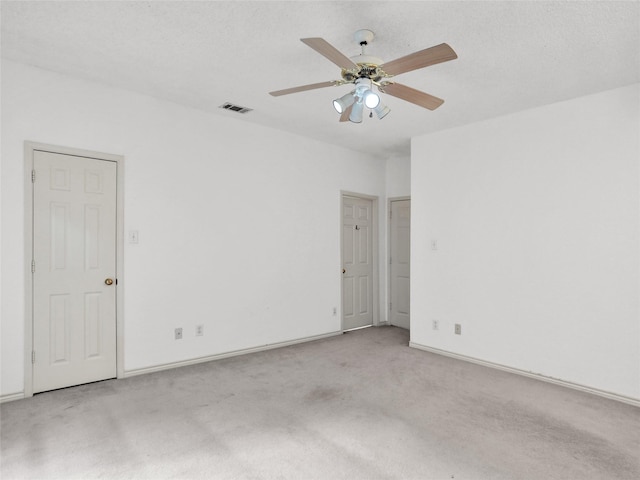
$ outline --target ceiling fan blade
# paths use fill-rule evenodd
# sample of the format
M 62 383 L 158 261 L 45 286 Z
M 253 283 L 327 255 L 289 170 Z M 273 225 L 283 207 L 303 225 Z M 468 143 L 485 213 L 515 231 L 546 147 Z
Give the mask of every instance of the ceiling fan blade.
M 356 64 L 330 44 L 322 38 L 303 38 L 301 41 L 321 54 L 338 66 L 345 69 L 359 68 Z
M 444 103 L 444 100 L 426 93 L 398 83 L 388 83 L 390 84 L 385 84 L 379 88 L 381 92 L 388 94 L 431 110 L 434 110 Z
M 344 122 L 348 121 L 353 107 L 353 104 L 344 110 L 344 111 L 341 115 L 339 120 L 340 122 Z
M 384 64 L 380 67 L 389 75 L 396 75 L 458 58 L 454 50 L 448 44 L 444 43 L 439 45 L 422 50 L 397 59 Z
M 271 92 L 268 93 L 273 96 L 277 96 L 286 95 L 299 92 L 316 89 L 339 85 L 341 83 L 338 81 L 326 81 L 328 82 L 323 82 L 295 87 L 290 88 Z

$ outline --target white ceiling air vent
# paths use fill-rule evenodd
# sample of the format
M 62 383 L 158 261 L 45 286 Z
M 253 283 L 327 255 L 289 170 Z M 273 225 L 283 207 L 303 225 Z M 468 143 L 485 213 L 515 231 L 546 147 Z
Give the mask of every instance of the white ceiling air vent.
M 252 111 L 252 109 L 240 106 L 227 102 L 226 102 L 219 107 L 220 108 L 233 111 L 238 113 L 242 113 L 243 114 Z

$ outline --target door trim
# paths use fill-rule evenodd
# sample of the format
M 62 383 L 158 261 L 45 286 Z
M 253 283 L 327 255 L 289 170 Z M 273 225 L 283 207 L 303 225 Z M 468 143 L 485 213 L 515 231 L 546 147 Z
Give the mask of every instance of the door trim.
M 391 197 L 387 199 L 387 210 L 386 214 L 387 228 L 387 257 L 386 255 L 387 275 L 386 302 L 387 309 L 387 324 L 391 326 L 391 310 L 389 306 L 391 302 L 391 281 L 392 277 L 391 266 L 391 238 L 392 234 L 391 227 L 391 213 L 392 203 L 398 201 L 403 201 L 407 200 L 411 201 L 411 196 L 400 196 L 398 197 Z
M 31 175 L 34 164 L 34 152 L 40 151 L 115 162 L 117 171 L 116 182 L 116 284 L 116 366 L 117 378 L 124 378 L 124 303 L 123 299 L 124 283 L 124 184 L 124 156 L 27 141 L 24 143 L 24 201 L 25 237 L 24 271 L 25 287 L 24 346 L 24 397 L 33 397 L 33 365 L 32 361 L 33 341 L 33 279 L 31 269 L 31 264 L 33 256 L 33 199 L 34 189 Z
M 341 272 L 344 264 L 343 253 L 343 229 L 342 220 L 344 212 L 344 197 L 352 197 L 372 201 L 372 264 L 373 270 L 372 277 L 372 313 L 373 319 L 372 326 L 381 326 L 380 316 L 379 273 L 379 249 L 378 245 L 379 225 L 378 215 L 379 215 L 378 197 L 354 192 L 341 190 L 340 193 L 340 213 L 339 217 L 340 225 L 340 266 L 338 270 L 340 277 L 340 293 L 341 331 L 345 333 L 344 324 L 344 317 L 342 309 L 343 303 L 343 277 Z

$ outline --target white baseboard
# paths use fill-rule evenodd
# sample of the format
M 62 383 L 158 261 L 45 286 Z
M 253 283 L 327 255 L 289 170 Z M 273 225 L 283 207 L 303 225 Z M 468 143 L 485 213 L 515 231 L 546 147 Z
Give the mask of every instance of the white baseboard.
M 125 370 L 123 378 L 133 377 L 139 375 L 157 372 L 170 369 L 191 365 L 243 355 L 265 351 L 327 338 L 343 334 L 342 330 L 329 333 L 282 342 L 244 349 L 206 356 L 187 360 L 129 370 Z
M 18 392 L 16 393 L 0 395 L 0 403 L 3 403 L 17 400 L 24 399 L 25 398 L 24 393 L 25 392 Z
M 410 342 L 409 346 L 416 349 L 425 351 L 484 366 L 550 383 L 592 394 L 638 407 L 640 407 L 640 399 L 626 396 L 563 380 L 554 378 L 499 364 L 431 347 L 426 346 L 415 342 Z

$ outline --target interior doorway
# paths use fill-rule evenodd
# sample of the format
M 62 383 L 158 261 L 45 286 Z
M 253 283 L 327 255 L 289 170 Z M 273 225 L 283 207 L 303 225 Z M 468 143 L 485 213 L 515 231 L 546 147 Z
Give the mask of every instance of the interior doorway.
M 376 219 L 377 209 L 377 202 L 375 198 L 353 194 L 342 194 L 341 230 L 342 284 L 342 330 L 349 330 L 371 326 L 377 323 L 377 241 L 377 223 Z
M 390 314 L 389 319 L 389 324 L 410 330 L 410 222 L 411 202 L 409 198 L 401 198 L 399 199 L 391 199 L 389 203 L 389 233 L 389 267 L 390 271 L 389 292 L 389 298 L 390 302 L 389 309 Z
M 121 157 L 36 144 L 27 144 L 28 180 L 26 214 L 31 231 L 27 233 L 28 253 L 26 341 L 25 395 L 121 376 L 121 319 L 119 303 L 118 273 L 122 271 Z

